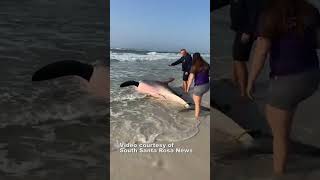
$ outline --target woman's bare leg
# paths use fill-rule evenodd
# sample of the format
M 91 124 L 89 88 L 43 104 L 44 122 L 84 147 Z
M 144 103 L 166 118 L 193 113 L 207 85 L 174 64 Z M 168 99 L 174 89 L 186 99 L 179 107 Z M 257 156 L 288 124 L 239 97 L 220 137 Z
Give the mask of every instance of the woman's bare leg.
M 286 169 L 286 165 L 287 161 L 289 145 L 289 140 L 292 122 L 294 112 L 292 112 L 273 107 L 274 106 L 267 105 L 266 108 L 266 117 L 270 126 L 272 130 L 273 138 L 273 159 L 274 173 L 280 175 L 284 173 Z
M 201 102 L 202 96 L 199 96 L 193 95 L 193 99 L 195 104 L 195 117 L 198 121 L 199 120 L 201 107 Z

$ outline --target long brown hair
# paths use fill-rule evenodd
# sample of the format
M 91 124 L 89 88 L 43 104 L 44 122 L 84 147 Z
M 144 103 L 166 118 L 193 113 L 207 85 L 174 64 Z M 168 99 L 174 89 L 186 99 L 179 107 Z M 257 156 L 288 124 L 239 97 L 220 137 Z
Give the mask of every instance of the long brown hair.
M 192 64 L 192 68 L 191 72 L 196 74 L 200 72 L 202 70 L 208 71 L 209 69 L 209 64 L 204 60 L 200 54 L 201 53 L 194 53 L 193 55 Z
M 260 30 L 262 35 L 272 39 L 277 38 L 284 34 L 289 32 L 293 32 L 303 36 L 305 28 L 305 17 L 308 16 L 313 9 L 313 6 L 304 0 L 270 0 L 268 5 L 260 20 Z

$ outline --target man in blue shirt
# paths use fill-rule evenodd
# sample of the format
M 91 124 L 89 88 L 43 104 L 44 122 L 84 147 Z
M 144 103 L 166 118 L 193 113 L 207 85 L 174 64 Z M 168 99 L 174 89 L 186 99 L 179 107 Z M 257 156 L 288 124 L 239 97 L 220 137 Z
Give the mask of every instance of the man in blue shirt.
M 179 64 L 182 63 L 183 79 L 183 83 L 182 87 L 185 93 L 186 91 L 187 93 L 187 84 L 189 75 L 192 65 L 192 58 L 190 54 L 185 50 L 187 49 L 182 49 L 180 50 L 181 58 L 169 65 L 170 66 L 174 66 Z

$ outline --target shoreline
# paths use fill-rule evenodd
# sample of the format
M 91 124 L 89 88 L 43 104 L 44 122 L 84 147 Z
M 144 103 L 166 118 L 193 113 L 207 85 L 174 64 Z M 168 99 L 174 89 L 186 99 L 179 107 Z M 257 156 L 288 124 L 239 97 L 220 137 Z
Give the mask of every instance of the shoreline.
M 197 179 L 206 180 L 210 180 L 210 114 L 201 119 L 201 121 L 198 134 L 189 139 L 173 143 L 174 145 L 174 149 L 178 148 L 186 150 L 191 150 L 191 152 L 161 152 L 145 153 L 141 152 L 133 153 L 121 153 L 119 150 L 111 152 L 110 157 L 110 162 L 112 165 L 110 171 L 110 178 L 113 180 L 129 179 L 134 180 L 148 179 L 159 180 L 167 179 L 186 180 L 193 180 Z M 209 107 L 210 92 L 205 94 L 203 98 L 204 100 L 202 104 L 205 107 Z M 171 142 L 165 143 L 154 143 L 157 144 L 172 144 Z M 166 150 L 171 149 L 167 147 Z

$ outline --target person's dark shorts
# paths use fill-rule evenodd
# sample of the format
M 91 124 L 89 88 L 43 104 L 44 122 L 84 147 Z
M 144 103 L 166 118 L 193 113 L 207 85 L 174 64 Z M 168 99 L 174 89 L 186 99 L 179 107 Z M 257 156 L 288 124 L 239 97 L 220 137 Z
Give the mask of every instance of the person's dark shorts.
M 254 38 L 251 34 L 250 40 L 246 43 L 242 42 L 241 39 L 242 33 L 237 32 L 234 39 L 233 46 L 233 60 L 240 61 L 248 61 L 250 57 L 250 55 L 254 40 Z
M 188 81 L 189 73 L 190 72 L 183 72 L 183 81 Z

